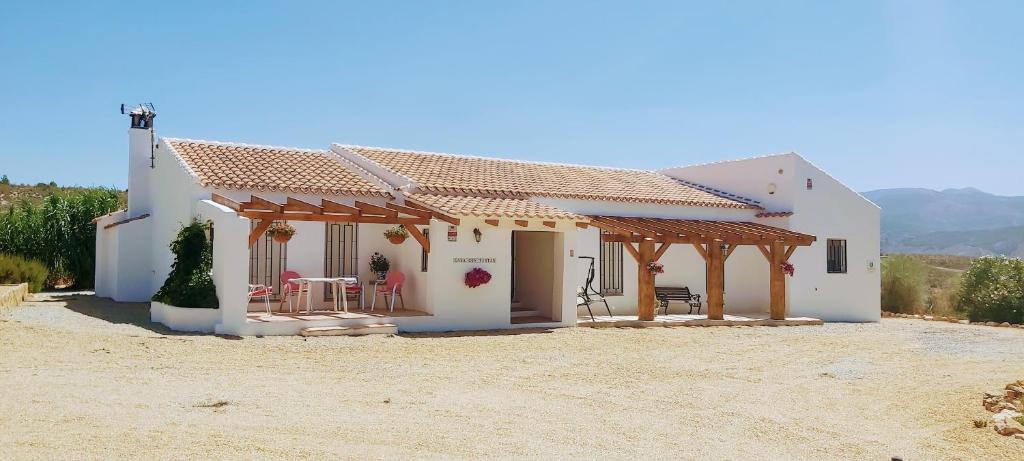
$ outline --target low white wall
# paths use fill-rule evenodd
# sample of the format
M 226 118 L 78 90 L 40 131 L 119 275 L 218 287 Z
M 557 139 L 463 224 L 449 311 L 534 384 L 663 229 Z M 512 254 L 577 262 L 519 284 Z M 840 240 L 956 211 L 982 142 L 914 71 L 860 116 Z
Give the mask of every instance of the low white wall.
M 216 331 L 221 319 L 221 311 L 217 309 L 195 308 L 183 308 L 152 301 L 150 310 L 151 314 L 151 321 L 160 323 L 175 331 L 212 333 Z

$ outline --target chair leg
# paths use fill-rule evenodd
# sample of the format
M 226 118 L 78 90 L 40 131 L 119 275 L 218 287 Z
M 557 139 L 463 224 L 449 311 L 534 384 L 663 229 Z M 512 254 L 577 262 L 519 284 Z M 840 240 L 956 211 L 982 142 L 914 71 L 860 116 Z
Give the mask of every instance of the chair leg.
M 404 301 L 404 297 L 403 297 L 401 292 L 399 292 L 398 295 L 399 298 L 401 303 L 401 309 L 404 310 L 405 310 Z
M 587 309 L 590 316 L 593 322 L 596 322 L 596 320 L 590 306 L 589 302 L 584 303 L 584 304 Z

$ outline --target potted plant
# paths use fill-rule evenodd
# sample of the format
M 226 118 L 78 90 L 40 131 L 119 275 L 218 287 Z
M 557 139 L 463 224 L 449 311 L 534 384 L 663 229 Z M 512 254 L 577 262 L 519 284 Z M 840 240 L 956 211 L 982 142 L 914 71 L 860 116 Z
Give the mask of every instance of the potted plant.
M 273 238 L 273 240 L 281 244 L 287 243 L 292 237 L 296 233 L 296 229 L 291 225 L 286 222 L 277 221 L 268 226 L 266 233 Z
M 795 274 L 795 269 L 794 265 L 788 262 L 782 262 L 781 265 L 782 272 L 786 275 L 787 275 L 791 277 Z
M 409 235 L 408 230 L 403 226 L 399 225 L 388 229 L 384 233 L 385 237 L 393 244 L 402 244 Z
M 371 257 L 369 263 L 371 269 L 376 275 L 379 280 L 384 280 L 390 268 L 390 264 L 386 257 L 376 251 Z
M 650 273 L 655 275 L 663 273 L 664 269 L 662 264 L 657 262 L 649 262 L 647 265 L 647 269 Z

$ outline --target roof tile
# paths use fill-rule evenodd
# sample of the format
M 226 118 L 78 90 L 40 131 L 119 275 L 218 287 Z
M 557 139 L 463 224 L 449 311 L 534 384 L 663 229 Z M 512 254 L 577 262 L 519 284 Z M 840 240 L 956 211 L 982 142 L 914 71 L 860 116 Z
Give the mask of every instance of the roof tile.
M 406 195 L 409 200 L 446 214 L 456 216 L 466 216 L 490 218 L 505 218 L 560 219 L 587 221 L 586 217 L 579 215 L 523 198 L 498 198 L 474 196 L 459 196 L 415 193 Z
M 684 184 L 660 173 L 649 171 L 521 161 L 371 147 L 339 145 L 344 149 L 359 155 L 417 183 L 417 192 L 457 195 L 478 195 L 509 198 L 543 197 L 733 208 L 760 208 L 756 205 L 725 197 Z
M 199 183 L 205 187 L 228 189 L 334 195 L 352 195 L 386 197 L 391 195 L 384 189 L 352 171 L 334 154 L 324 151 L 175 139 L 163 140 L 188 168 L 198 177 Z

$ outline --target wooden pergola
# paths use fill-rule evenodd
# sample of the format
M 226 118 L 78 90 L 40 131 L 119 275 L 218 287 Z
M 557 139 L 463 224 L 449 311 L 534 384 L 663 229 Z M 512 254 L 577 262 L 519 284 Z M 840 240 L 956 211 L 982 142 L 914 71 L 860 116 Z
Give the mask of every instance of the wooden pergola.
M 212 194 L 211 198 L 214 202 L 232 209 L 240 216 L 258 221 L 249 236 L 249 247 L 253 245 L 274 221 L 304 221 L 391 224 L 402 225 L 416 241 L 420 243 L 425 251 L 430 252 L 430 242 L 415 225 L 429 225 L 432 218 L 459 225 L 458 219 L 410 202 L 401 205 L 388 201 L 383 207 L 358 201 L 351 206 L 324 199 L 318 205 L 287 196 L 285 203 L 279 203 L 253 195 L 247 201 L 239 202 L 219 194 Z
M 786 297 L 783 267 L 798 246 L 810 246 L 817 238 L 813 236 L 756 223 L 610 216 L 590 216 L 590 224 L 602 230 L 603 241 L 622 242 L 623 246 L 638 263 L 638 320 L 653 320 L 655 315 L 655 296 L 654 275 L 646 269 L 649 263 L 658 261 L 671 244 L 688 244 L 693 246 L 706 262 L 707 285 L 708 319 L 719 320 L 724 319 L 724 263 L 738 245 L 752 245 L 759 249 L 768 261 L 770 269 L 770 317 L 774 320 L 785 320 Z

